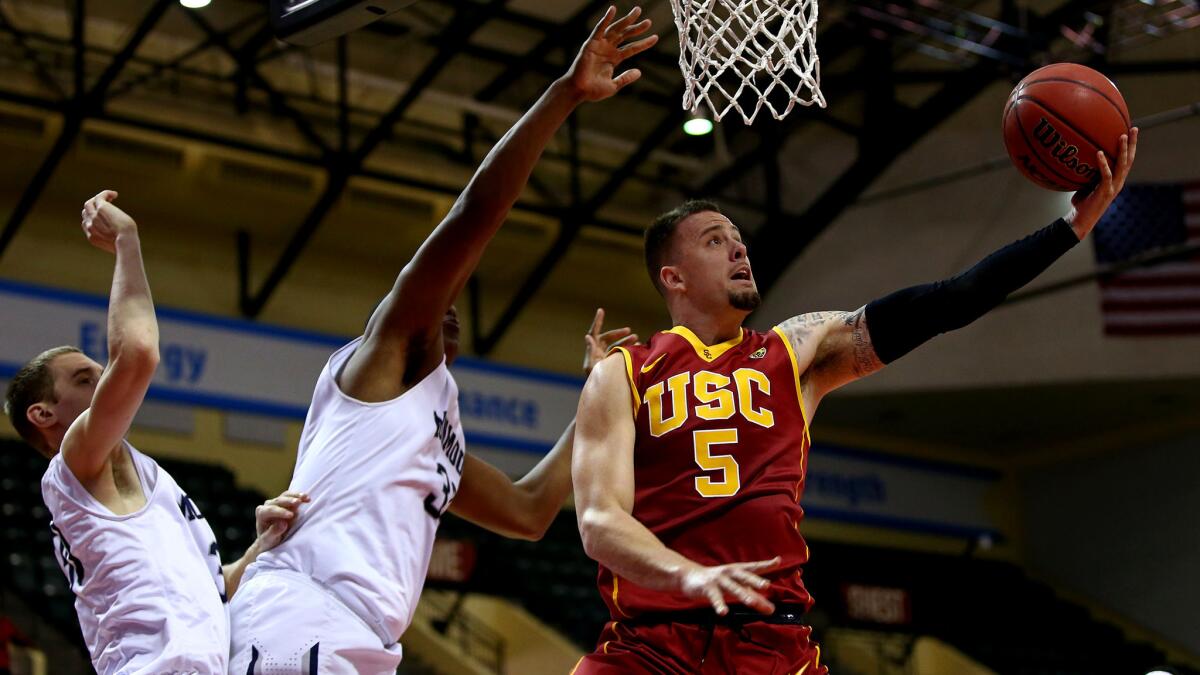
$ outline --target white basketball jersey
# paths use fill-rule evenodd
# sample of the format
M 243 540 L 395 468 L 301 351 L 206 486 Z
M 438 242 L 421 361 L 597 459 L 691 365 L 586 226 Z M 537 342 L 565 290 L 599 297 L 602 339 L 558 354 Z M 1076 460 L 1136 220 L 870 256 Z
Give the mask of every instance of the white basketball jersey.
M 303 507 L 286 542 L 259 556 L 246 575 L 268 568 L 284 568 L 304 573 L 333 592 L 378 634 L 386 647 L 396 642 L 410 623 L 425 580 L 438 523 L 459 487 L 465 452 L 459 415 L 457 386 L 444 362 L 400 397 L 376 404 L 357 401 L 342 392 L 335 379 L 360 342 L 361 337 L 333 354 L 319 376 L 300 441 L 297 462 L 290 488 L 310 494 L 312 501 Z
M 42 480 L 42 496 L 52 516 L 52 530 L 56 557 L 76 597 L 75 606 L 93 665 L 101 675 L 143 673 L 225 673 L 229 647 L 228 619 L 223 579 L 216 540 L 211 528 L 173 478 L 152 460 L 126 443 L 147 503 L 134 513 L 118 517 L 90 495 L 58 454 L 53 458 Z

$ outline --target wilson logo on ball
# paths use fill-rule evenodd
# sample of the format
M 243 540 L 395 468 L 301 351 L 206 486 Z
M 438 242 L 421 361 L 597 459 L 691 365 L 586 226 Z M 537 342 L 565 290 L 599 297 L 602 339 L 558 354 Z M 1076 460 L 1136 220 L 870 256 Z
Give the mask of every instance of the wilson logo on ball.
M 1046 148 L 1052 148 L 1050 155 L 1063 166 L 1076 174 L 1089 180 L 1095 177 L 1099 169 L 1078 159 L 1079 148 L 1062 140 L 1062 136 L 1045 117 L 1041 117 L 1034 131 L 1035 138 Z

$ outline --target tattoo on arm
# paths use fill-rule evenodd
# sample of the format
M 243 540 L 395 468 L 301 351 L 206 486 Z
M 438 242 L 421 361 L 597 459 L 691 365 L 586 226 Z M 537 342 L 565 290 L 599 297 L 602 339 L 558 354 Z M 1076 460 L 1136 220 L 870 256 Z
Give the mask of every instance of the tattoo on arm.
M 845 313 L 843 320 L 844 325 L 851 328 L 852 356 L 853 367 L 855 376 L 859 378 L 864 377 L 882 368 L 884 364 L 879 359 L 873 347 L 865 319 L 865 307 L 850 313 Z
M 780 328 L 789 338 L 794 348 L 798 350 L 811 338 L 814 331 L 821 325 L 847 313 L 841 312 L 813 312 L 795 316 L 780 324 Z
M 884 365 L 876 355 L 866 323 L 865 307 L 852 312 L 817 312 L 798 315 L 779 325 L 797 352 L 813 354 L 811 364 L 801 379 L 807 380 L 820 372 L 832 388 L 866 376 L 881 369 Z

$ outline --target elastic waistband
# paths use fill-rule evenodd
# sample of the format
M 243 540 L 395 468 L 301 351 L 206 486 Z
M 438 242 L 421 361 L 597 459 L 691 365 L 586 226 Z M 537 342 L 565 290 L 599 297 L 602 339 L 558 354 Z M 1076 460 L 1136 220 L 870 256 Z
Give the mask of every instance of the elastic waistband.
M 721 617 L 712 608 L 658 612 L 649 612 L 637 615 L 631 619 L 623 619 L 619 622 L 631 625 L 648 625 L 668 623 L 674 623 L 705 626 L 710 625 L 732 625 L 736 626 L 758 622 L 780 625 L 805 625 L 806 606 L 799 604 L 776 604 L 774 613 L 767 615 L 742 605 L 731 605 L 727 614 Z
M 383 632 L 380 627 L 372 627 L 372 622 L 355 611 L 350 603 L 346 602 L 336 591 L 309 575 L 292 569 L 260 566 L 251 581 L 256 578 L 267 576 L 280 576 L 296 582 L 326 595 L 332 599 L 365 628 L 378 637 L 385 648 L 390 647 L 396 643 L 396 639 Z

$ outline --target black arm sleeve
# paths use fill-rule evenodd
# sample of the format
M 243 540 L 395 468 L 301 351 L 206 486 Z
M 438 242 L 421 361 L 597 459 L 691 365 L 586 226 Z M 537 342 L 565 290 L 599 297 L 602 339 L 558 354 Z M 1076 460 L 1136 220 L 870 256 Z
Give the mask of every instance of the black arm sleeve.
M 998 305 L 1011 293 L 1028 283 L 1080 241 L 1072 229 L 1062 218 L 1048 226 L 991 254 L 968 270 L 954 277 L 934 283 L 907 288 L 870 302 L 865 309 L 867 325 L 876 354 L 883 363 L 890 363 L 937 335 L 966 326 Z

